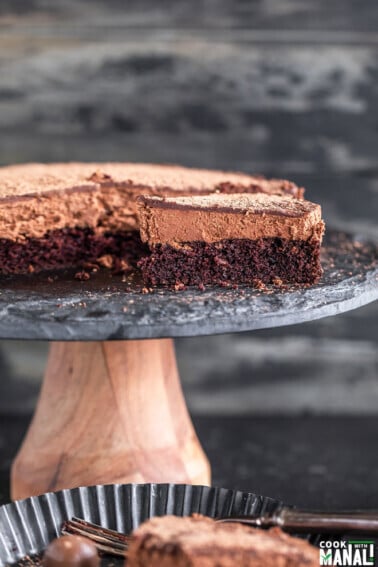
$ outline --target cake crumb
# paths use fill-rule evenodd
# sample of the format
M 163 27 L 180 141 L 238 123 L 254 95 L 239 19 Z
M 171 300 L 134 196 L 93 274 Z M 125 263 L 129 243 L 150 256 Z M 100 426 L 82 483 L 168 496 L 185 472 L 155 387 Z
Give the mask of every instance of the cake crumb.
M 83 270 L 78 272 L 77 272 L 74 277 L 76 279 L 82 281 L 86 281 L 90 279 L 90 274 L 87 272 Z
M 124 259 L 115 258 L 114 265 L 113 266 L 115 275 L 116 274 L 124 274 L 132 271 L 133 269 L 131 265 Z
M 260 290 L 262 291 L 266 291 L 267 289 L 266 285 L 260 280 L 258 279 L 254 279 L 252 283 L 255 288 Z
M 98 264 L 96 263 L 90 262 L 86 262 L 83 264 L 83 268 L 87 270 L 91 270 L 93 272 L 97 272 L 99 268 Z
M 88 181 L 92 181 L 96 183 L 104 182 L 112 180 L 112 177 L 108 174 L 99 169 L 98 169 L 90 175 L 87 179 Z
M 109 254 L 105 254 L 97 259 L 97 262 L 102 266 L 109 269 L 113 267 L 113 263 L 114 263 L 113 257 Z

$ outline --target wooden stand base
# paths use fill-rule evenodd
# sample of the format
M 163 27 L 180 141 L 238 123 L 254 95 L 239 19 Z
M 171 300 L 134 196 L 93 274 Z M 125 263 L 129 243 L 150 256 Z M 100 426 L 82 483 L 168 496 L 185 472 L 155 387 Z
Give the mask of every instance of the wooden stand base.
M 65 488 L 97 484 L 133 482 L 177 482 L 199 484 L 210 484 L 210 468 L 196 435 L 183 396 L 176 364 L 173 342 L 169 339 L 134 341 L 52 343 L 40 399 L 30 428 L 12 468 L 11 483 L 12 498 L 17 499 Z

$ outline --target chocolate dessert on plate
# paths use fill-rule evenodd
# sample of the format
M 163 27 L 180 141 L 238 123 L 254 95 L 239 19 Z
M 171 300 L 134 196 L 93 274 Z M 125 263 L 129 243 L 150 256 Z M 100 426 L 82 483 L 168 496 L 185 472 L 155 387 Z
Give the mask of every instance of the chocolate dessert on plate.
M 95 262 L 99 259 L 102 266 L 113 267 L 113 259 L 124 260 L 125 267 L 134 266 L 137 260 L 146 250 L 140 243 L 136 198 L 141 195 L 155 195 L 162 196 L 208 194 L 215 192 L 226 193 L 260 193 L 303 198 L 303 189 L 286 180 L 268 180 L 262 177 L 236 173 L 185 168 L 180 166 L 127 163 L 66 163 L 62 164 L 29 164 L 0 167 L 0 274 L 29 273 L 45 270 L 80 266 L 86 262 Z
M 319 551 L 307 542 L 286 534 L 276 527 L 268 531 L 247 527 L 240 524 L 217 523 L 212 519 L 201 516 L 181 518 L 173 516 L 154 518 L 143 524 L 134 532 L 128 553 L 127 567 L 270 567 L 291 567 L 295 565 L 314 567 L 319 565 Z
M 318 281 L 322 273 L 320 261 L 320 247 L 324 230 L 320 206 L 309 201 L 261 193 L 230 195 L 221 194 L 169 197 L 143 196 L 138 199 L 140 228 L 142 240 L 149 245 L 151 254 L 139 262 L 145 281 L 151 285 L 182 286 L 191 285 L 203 286 L 209 284 L 284 284 L 289 283 L 312 284 Z

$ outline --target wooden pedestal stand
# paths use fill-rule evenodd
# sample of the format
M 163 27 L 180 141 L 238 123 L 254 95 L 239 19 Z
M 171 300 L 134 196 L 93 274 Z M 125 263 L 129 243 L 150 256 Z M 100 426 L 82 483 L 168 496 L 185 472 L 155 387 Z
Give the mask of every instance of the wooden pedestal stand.
M 168 482 L 202 484 L 210 484 L 210 467 L 193 428 L 183 396 L 176 364 L 173 342 L 169 339 L 93 342 L 52 342 L 40 399 L 30 428 L 12 468 L 11 481 L 12 498 L 17 499 L 65 488 L 97 484 L 139 482 Z
M 237 332 L 299 323 L 353 309 L 378 299 L 378 244 L 362 240 L 361 235 L 350 235 L 328 228 L 323 248 L 323 275 L 320 284 L 306 288 L 272 289 L 268 295 L 253 288 L 190 290 L 179 292 L 161 290 L 157 293 L 144 294 L 137 280 L 131 280 L 127 289 L 122 281 L 100 272 L 84 284 L 73 283 L 71 275 L 61 276 L 53 287 L 44 276 L 3 280 L 0 298 L 0 338 L 70 341 L 52 343 L 44 384 L 34 420 L 13 466 L 12 475 L 12 497 L 20 498 L 62 488 L 106 483 L 141 482 L 182 482 L 210 484 L 209 464 L 199 444 L 183 398 L 176 366 L 172 341 L 161 337 L 197 336 L 209 334 Z

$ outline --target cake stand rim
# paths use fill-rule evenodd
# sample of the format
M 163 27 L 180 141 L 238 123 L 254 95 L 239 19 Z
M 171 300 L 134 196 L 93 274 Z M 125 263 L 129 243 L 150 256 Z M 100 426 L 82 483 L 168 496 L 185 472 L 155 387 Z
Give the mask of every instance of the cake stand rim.
M 173 338 L 212 335 L 252 331 L 299 324 L 347 312 L 358 308 L 378 300 L 378 243 L 374 238 L 354 233 L 328 229 L 329 233 L 336 235 L 346 235 L 352 242 L 361 241 L 377 247 L 377 261 L 375 266 L 362 272 L 349 276 L 335 284 L 326 283 L 323 285 L 272 294 L 282 306 L 275 311 L 265 309 L 264 301 L 269 303 L 268 294 L 261 294 L 259 298 L 259 310 L 253 312 L 253 305 L 248 309 L 245 304 L 239 307 L 230 301 L 231 308 L 225 310 L 225 315 L 216 314 L 206 319 L 197 320 L 190 311 L 187 318 L 177 322 L 153 323 L 133 320 L 124 313 L 116 320 L 106 320 L 87 317 L 78 310 L 73 318 L 59 319 L 60 313 L 56 320 L 47 320 L 38 317 L 38 313 L 32 313 L 32 318 L 26 319 L 24 310 L 20 309 L 14 314 L 16 303 L 9 310 L 0 293 L 0 339 L 64 341 L 86 341 L 137 340 L 159 338 Z M 233 293 L 236 299 L 240 300 L 246 288 L 242 286 L 237 290 L 221 290 L 225 297 Z M 172 292 L 165 297 L 177 304 L 177 309 L 180 309 L 181 292 Z M 159 294 L 139 294 L 143 301 L 159 303 Z M 193 294 L 207 301 L 208 294 L 196 290 Z M 200 313 L 201 305 L 194 308 Z M 232 307 L 237 316 L 233 319 Z M 211 315 L 211 307 L 207 310 Z

